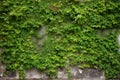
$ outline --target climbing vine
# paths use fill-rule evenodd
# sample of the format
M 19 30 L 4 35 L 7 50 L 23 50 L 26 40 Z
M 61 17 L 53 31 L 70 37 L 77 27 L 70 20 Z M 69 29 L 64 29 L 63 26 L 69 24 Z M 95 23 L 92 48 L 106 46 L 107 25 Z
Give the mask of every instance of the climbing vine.
M 72 66 L 78 65 L 80 69 L 81 68 L 95 68 L 104 70 L 107 78 L 120 78 L 120 77 L 116 76 L 120 73 L 120 56 L 119 47 L 117 39 L 119 34 L 120 22 L 120 14 L 119 16 L 120 8 L 120 0 L 16 0 L 1 0 L 0 3 L 0 47 L 2 50 L 0 53 L 0 59 L 3 63 L 7 65 L 7 70 L 17 70 L 21 73 L 20 78 L 23 79 L 23 72 L 25 69 L 29 69 L 34 67 L 42 71 L 46 72 L 49 76 L 53 76 L 58 68 L 64 68 L 69 60 L 69 65 Z M 42 29 L 44 30 L 42 33 Z

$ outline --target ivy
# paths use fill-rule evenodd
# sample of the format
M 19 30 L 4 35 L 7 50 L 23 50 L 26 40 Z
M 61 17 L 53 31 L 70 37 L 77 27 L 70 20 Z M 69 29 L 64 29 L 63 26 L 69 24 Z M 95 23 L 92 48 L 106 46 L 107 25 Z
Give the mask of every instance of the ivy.
M 120 22 L 119 18 L 120 18 L 119 11 L 120 13 L 120 4 L 119 0 L 108 0 L 110 1 L 104 0 L 82 0 L 84 1 L 78 0 L 30 0 L 20 1 L 22 0 L 17 1 L 11 0 L 12 1 L 6 0 L 2 0 L 0 8 L 0 48 L 4 49 L 0 53 L 1 58 L 0 58 L 3 63 L 7 65 L 7 70 L 18 70 L 22 80 L 24 76 L 24 70 L 29 69 L 35 67 L 41 71 L 45 72 L 50 76 L 55 75 L 58 68 L 65 68 L 69 60 L 69 65 L 72 66 L 78 65 L 80 69 L 81 68 L 96 68 L 104 70 L 107 78 L 120 78 L 116 75 L 120 73 L 120 58 L 119 47 L 118 43 L 117 38 L 119 34 Z M 43 27 L 45 29 L 44 33 L 40 33 L 40 31 Z

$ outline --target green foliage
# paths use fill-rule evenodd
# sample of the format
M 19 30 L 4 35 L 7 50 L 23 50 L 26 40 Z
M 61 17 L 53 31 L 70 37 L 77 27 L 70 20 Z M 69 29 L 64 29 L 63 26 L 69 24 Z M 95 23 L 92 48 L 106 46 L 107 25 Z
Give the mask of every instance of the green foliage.
M 118 44 L 117 39 L 119 33 L 120 23 L 120 14 L 119 16 L 120 8 L 120 1 L 118 0 L 82 0 L 84 1 L 78 0 L 22 0 L 17 0 L 19 1 L 11 0 L 12 1 L 6 0 L 2 1 L 0 1 L 1 4 L 0 9 L 0 46 L 3 50 L 4 51 L 0 53 L 1 58 L 0 58 L 3 63 L 6 64 L 8 69 L 13 70 L 17 70 L 21 73 L 20 74 L 22 80 L 24 76 L 23 73 L 24 69 L 29 69 L 34 67 L 49 74 L 51 76 L 55 74 L 57 69 L 58 68 L 62 68 L 66 66 L 68 59 L 70 62 L 70 66 L 79 65 L 80 68 L 98 68 L 104 70 L 106 74 L 107 78 L 117 78 L 117 74 L 120 73 L 120 57 L 119 48 Z M 46 28 L 46 32 L 45 34 L 40 36 L 39 31 L 41 27 L 45 27 Z M 38 45 L 38 42 L 42 40 L 43 39 L 44 40 L 43 44 Z M 47 39 L 43 37 L 45 37 L 46 35 Z M 34 38 L 35 40 L 32 39 Z

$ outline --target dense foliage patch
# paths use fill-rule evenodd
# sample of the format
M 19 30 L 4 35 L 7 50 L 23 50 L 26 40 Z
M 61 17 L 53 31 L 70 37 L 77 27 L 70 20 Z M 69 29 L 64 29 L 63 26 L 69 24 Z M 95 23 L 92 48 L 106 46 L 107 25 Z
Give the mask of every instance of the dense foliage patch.
M 77 65 L 81 68 L 96 68 L 104 70 L 107 78 L 116 78 L 118 73 L 120 73 L 120 56 L 118 43 L 117 39 L 119 31 L 120 25 L 120 0 L 1 0 L 0 3 L 0 46 L 2 50 L 0 54 L 0 59 L 3 63 L 7 65 L 7 70 L 18 70 L 22 79 L 23 75 L 24 77 L 23 72 L 25 69 L 29 69 L 34 67 L 49 74 L 51 76 L 56 73 L 56 69 L 66 67 L 66 65 L 73 66 Z M 39 32 L 43 29 L 43 33 Z

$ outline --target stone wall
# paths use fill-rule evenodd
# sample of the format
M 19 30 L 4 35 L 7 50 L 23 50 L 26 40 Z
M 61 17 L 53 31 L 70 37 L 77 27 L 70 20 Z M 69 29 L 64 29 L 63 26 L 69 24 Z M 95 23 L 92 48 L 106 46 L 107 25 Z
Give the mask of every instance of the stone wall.
M 80 69 L 77 67 L 72 67 L 69 72 L 64 69 L 65 70 L 58 70 L 58 73 L 56 78 L 49 78 L 45 73 L 41 73 L 41 72 L 34 68 L 35 69 L 25 70 L 25 79 L 23 80 L 105 80 L 104 72 L 102 70 L 90 69 Z M 2 65 L 0 67 L 0 80 L 19 80 L 19 74 L 16 70 L 16 72 L 10 71 L 9 72 L 6 76 L 4 73 L 6 72 L 5 67 L 6 66 Z
M 56 78 L 52 78 L 52 79 L 47 76 L 46 74 L 41 72 L 36 69 L 25 70 L 25 79 L 23 80 L 105 80 L 105 76 L 104 71 L 95 69 L 80 69 L 76 66 L 71 68 L 70 67 L 70 71 L 64 70 L 58 70 L 57 76 Z M 9 71 L 7 75 L 5 75 L 6 72 L 5 65 L 2 65 L 0 62 L 0 80 L 19 80 L 19 73 L 16 71 L 17 72 Z M 39 47 L 39 45 L 43 45 L 45 39 L 47 39 L 47 36 L 45 34 L 45 29 L 43 26 L 39 33 L 41 37 L 42 36 L 46 36 L 42 39 L 44 40 L 39 40 L 39 44 L 36 45 L 36 47 Z M 120 36 L 119 34 L 118 38 L 119 46 L 120 44 Z M 111 80 L 120 80 L 120 79 L 108 79 Z M 33 42 L 36 41 L 35 37 L 34 39 L 33 37 Z M 0 53 L 2 51 L 1 47 L 0 49 Z M 100 30 L 99 33 L 100 35 Z M 120 52 L 120 49 L 119 50 Z

